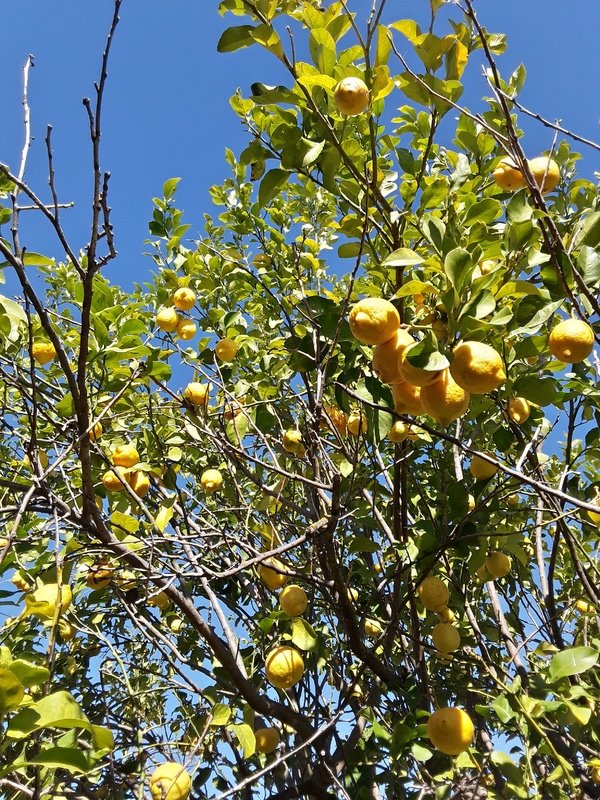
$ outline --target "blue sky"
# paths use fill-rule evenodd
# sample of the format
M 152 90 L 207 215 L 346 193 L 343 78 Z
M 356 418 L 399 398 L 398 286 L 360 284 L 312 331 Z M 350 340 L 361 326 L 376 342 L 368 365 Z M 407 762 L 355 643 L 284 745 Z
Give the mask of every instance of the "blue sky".
M 247 93 L 251 81 L 274 83 L 288 80 L 272 58 L 257 47 L 222 56 L 215 51 L 219 35 L 226 26 L 242 22 L 239 18 L 218 16 L 216 0 L 125 0 L 111 61 L 103 128 L 103 168 L 112 172 L 111 201 L 119 258 L 107 273 L 124 285 L 147 276 L 151 263 L 141 257 L 151 211 L 151 198 L 159 193 L 165 178 L 182 176 L 178 197 L 193 235 L 201 230 L 203 213 L 214 210 L 207 189 L 228 175 L 223 155 L 226 144 L 238 153 L 246 143 L 244 133 L 227 100 L 239 85 Z M 23 65 L 29 52 L 37 58 L 29 80 L 34 140 L 26 177 L 42 197 L 48 197 L 44 140 L 47 123 L 52 123 L 58 188 L 61 201 L 76 201 L 76 210 L 64 212 L 63 221 L 76 249 L 85 244 L 88 231 L 87 201 L 90 190 L 90 154 L 86 115 L 80 99 L 91 94 L 112 9 L 111 1 L 52 0 L 23 0 L 4 4 L 4 30 L 1 89 L 0 160 L 16 170 L 22 142 L 21 82 Z M 594 0 L 477 0 L 479 17 L 488 30 L 509 34 L 509 51 L 499 61 L 506 77 L 519 62 L 526 62 L 529 77 L 521 100 L 550 119 L 562 118 L 565 125 L 592 139 L 600 138 L 599 119 L 600 73 L 597 67 L 597 33 L 600 28 L 600 3 Z M 466 102 L 475 109 L 487 89 L 481 75 L 482 51 L 474 55 L 467 76 Z M 534 123 L 527 125 L 526 150 L 533 155 L 550 146 L 553 134 Z M 60 256 L 46 227 L 35 225 L 34 237 L 26 241 L 30 249 Z M 404 1 L 393 13 L 418 19 L 428 4 L 423 0 Z M 589 178 L 600 166 L 598 152 L 588 151 L 582 169 Z M 353 0 L 352 9 L 368 8 L 367 0 Z M 456 18 L 457 8 L 449 4 L 447 11 Z M 398 93 L 397 104 L 407 101 Z

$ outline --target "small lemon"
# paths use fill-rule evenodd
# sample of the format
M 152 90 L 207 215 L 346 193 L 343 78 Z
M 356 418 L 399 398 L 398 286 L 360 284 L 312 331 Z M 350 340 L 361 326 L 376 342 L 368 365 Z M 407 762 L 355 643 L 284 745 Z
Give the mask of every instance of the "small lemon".
M 355 116 L 364 112 L 368 108 L 370 97 L 368 87 L 362 79 L 355 77 L 348 77 L 341 80 L 334 89 L 334 102 L 339 113 L 345 116 Z
M 440 652 L 446 654 L 456 651 L 460 646 L 461 639 L 459 631 L 452 625 L 446 622 L 441 622 L 435 626 L 432 632 L 432 639 L 434 647 Z
M 165 762 L 157 767 L 152 774 L 149 781 L 151 795 L 154 800 L 186 800 L 189 796 L 192 784 L 191 777 L 187 771 L 179 764 L 174 762 Z
M 178 322 L 176 330 L 178 336 L 183 340 L 187 341 L 193 339 L 196 334 L 197 329 L 196 325 L 192 320 L 187 318 L 183 318 Z
M 381 625 L 378 621 L 371 618 L 367 618 L 364 622 L 364 629 L 365 635 L 370 637 L 377 638 L 383 633 L 383 629 Z
M 365 344 L 376 345 L 386 342 L 396 333 L 400 324 L 399 314 L 395 307 L 388 301 L 382 298 L 370 297 L 357 302 L 352 308 L 349 315 L 349 323 L 353 336 L 359 341 Z
M 366 417 L 360 412 L 354 411 L 356 412 L 351 412 L 347 419 L 347 429 L 350 434 L 357 437 L 360 434 L 365 434 L 367 430 L 368 426 Z
M 134 466 L 140 461 L 139 453 L 133 444 L 118 445 L 113 451 L 111 455 L 111 460 L 113 465 L 128 468 Z
M 575 602 L 574 606 L 576 610 L 583 614 L 591 614 L 595 612 L 595 607 L 585 600 L 580 599 Z
M 407 439 L 415 437 L 411 426 L 401 421 L 396 421 L 388 433 L 386 437 L 395 443 L 401 443 Z
M 90 441 L 95 442 L 99 440 L 102 436 L 103 432 L 103 427 L 101 423 L 97 421 L 91 428 L 88 433 L 88 438 L 89 436 Z
M 567 319 L 558 323 L 551 332 L 548 339 L 549 350 L 555 358 L 565 363 L 578 363 L 587 358 L 592 352 L 594 344 L 594 332 L 590 325 L 581 320 Z
M 288 646 L 279 646 L 270 651 L 267 655 L 265 661 L 265 670 L 267 679 L 271 684 L 277 688 L 286 689 L 290 688 L 299 682 L 302 678 L 304 671 L 304 662 L 302 657 L 296 649 Z
M 472 394 L 485 394 L 499 387 L 507 379 L 500 354 L 490 346 L 482 342 L 470 341 L 463 341 L 453 350 L 453 358 L 450 369 L 453 378 L 459 386 Z
M 282 610 L 291 617 L 297 617 L 302 615 L 306 610 L 308 603 L 308 598 L 306 592 L 301 587 L 294 584 L 291 584 L 284 587 L 280 593 L 279 598 L 279 604 Z
M 526 182 L 523 175 L 518 166 L 511 157 L 505 157 L 500 162 L 492 174 L 493 179 L 500 188 L 510 191 L 515 191 L 524 187 Z
M 128 481 L 131 487 L 137 496 L 141 498 L 145 497 L 150 488 L 150 481 L 147 473 L 141 471 L 137 471 L 129 475 L 129 479 Z
M 347 415 L 339 409 L 330 405 L 325 405 L 324 410 L 328 416 L 337 432 L 343 437 L 347 432 Z M 322 419 L 322 425 L 327 428 L 327 423 Z
M 538 186 L 543 194 L 553 191 L 559 183 L 561 178 L 559 165 L 552 159 L 545 156 L 541 156 L 528 161 L 529 168 Z
M 448 368 L 439 373 L 433 382 L 421 388 L 421 400 L 424 410 L 444 427 L 460 417 L 469 409 L 470 394 L 455 382 Z
M 497 466 L 488 462 L 484 459 L 477 455 L 475 455 L 470 462 L 469 469 L 476 480 L 489 480 L 495 475 L 498 470 Z M 486 454 L 491 456 L 493 454 Z
M 174 293 L 173 298 L 174 306 L 183 311 L 189 311 L 194 305 L 196 301 L 196 296 L 194 291 L 188 287 L 181 287 Z
M 511 558 L 503 553 L 497 551 L 490 554 L 486 559 L 485 566 L 489 574 L 494 578 L 501 578 L 505 577 L 510 573 L 512 563 Z
M 298 430 L 294 429 L 290 429 L 285 431 L 282 438 L 282 445 L 286 452 L 297 453 L 302 446 L 302 433 Z
M 418 587 L 417 592 L 425 608 L 436 611 L 441 608 L 447 605 L 449 598 L 449 591 L 445 583 L 440 579 L 434 576 L 427 576 Z
M 223 476 L 219 470 L 210 468 L 204 471 L 201 476 L 200 481 L 201 485 L 205 492 L 211 494 L 217 492 L 220 488 L 223 482 Z
M 520 397 L 510 398 L 508 405 L 508 414 L 511 420 L 517 424 L 522 424 L 529 418 L 531 411 L 530 403 L 524 398 Z
M 264 727 L 258 729 L 254 732 L 256 745 L 256 752 L 264 754 L 270 754 L 277 748 L 280 739 L 279 732 L 275 727 Z
M 401 380 L 400 367 L 400 357 L 405 348 L 412 344 L 416 344 L 414 339 L 405 329 L 399 328 L 389 340 L 375 346 L 373 351 L 372 366 L 373 371 L 382 382 L 392 384 Z
M 48 456 L 46 452 L 38 449 L 37 453 L 37 457 L 39 464 L 43 470 L 47 469 L 49 464 L 49 460 Z M 31 469 L 31 464 L 28 456 L 25 455 L 24 462 L 28 469 Z
M 114 570 L 101 564 L 91 566 L 86 577 L 86 583 L 88 587 L 95 590 L 104 588 L 111 583 L 113 576 Z
M 279 589 L 286 583 L 288 579 L 286 574 L 284 574 L 285 566 L 282 562 L 275 558 L 271 558 L 258 568 L 258 574 L 261 581 L 268 588 L 273 591 Z
M 430 716 L 427 725 L 427 734 L 434 747 L 444 754 L 455 756 L 468 749 L 474 738 L 474 726 L 469 716 L 464 710 L 452 707 L 438 709 Z
M 455 613 L 451 609 L 446 606 L 442 606 L 436 610 L 437 615 L 443 622 L 447 623 L 451 623 L 455 618 Z
M 56 350 L 53 344 L 48 341 L 39 341 L 32 344 L 32 354 L 35 361 L 42 366 L 44 366 L 56 357 Z
M 166 307 L 159 309 L 156 315 L 156 324 L 159 329 L 165 332 L 174 332 L 179 324 L 180 318 L 175 309 L 171 307 Z
M 218 359 L 223 362 L 229 362 L 234 359 L 238 351 L 238 346 L 236 342 L 229 338 L 223 338 L 216 343 L 215 350 L 215 354 Z

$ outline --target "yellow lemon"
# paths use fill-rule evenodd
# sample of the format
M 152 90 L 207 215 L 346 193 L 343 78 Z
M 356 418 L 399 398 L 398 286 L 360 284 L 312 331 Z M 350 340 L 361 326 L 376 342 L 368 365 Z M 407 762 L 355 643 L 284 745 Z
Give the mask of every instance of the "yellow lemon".
M 500 354 L 490 346 L 484 343 L 473 341 L 465 341 L 458 344 L 453 353 L 453 358 L 450 369 L 453 378 L 459 386 L 472 394 L 484 394 L 498 388 L 506 379 L 502 361 Z
M 471 719 L 464 710 L 454 707 L 437 709 L 429 718 L 427 725 L 427 734 L 434 747 L 444 754 L 455 756 L 468 749 L 474 738 L 474 727 Z
M 116 446 L 111 455 L 111 460 L 113 465 L 127 468 L 136 465 L 140 460 L 139 454 L 134 445 L 130 444 Z
M 105 488 L 109 492 L 121 492 L 125 491 L 125 487 L 117 475 L 120 475 L 123 481 L 128 482 L 128 476 L 125 472 L 125 467 L 117 467 L 116 469 L 112 469 L 105 472 L 102 477 L 101 480 Z
M 285 565 L 275 557 L 268 560 L 258 568 L 258 575 L 263 584 L 272 591 L 280 588 L 286 583 L 288 578 L 283 572 Z
M 150 488 L 150 481 L 148 475 L 142 471 L 137 471 L 130 475 L 128 481 L 131 487 L 137 496 L 141 498 L 145 497 Z
M 325 405 L 324 410 L 328 416 L 337 432 L 343 437 L 347 431 L 347 417 L 345 413 L 333 406 Z M 328 424 L 322 419 L 321 425 L 326 428 Z
M 433 382 L 421 388 L 421 401 L 424 410 L 444 427 L 460 417 L 469 409 L 470 394 L 455 382 L 449 370 L 445 368 L 436 378 Z
M 347 77 L 340 81 L 335 88 L 334 93 L 334 102 L 336 107 L 340 114 L 347 116 L 355 116 L 364 112 L 368 108 L 370 97 L 368 87 L 362 79 L 355 77 Z
M 68 584 L 64 584 L 59 587 L 58 584 L 44 584 L 29 595 L 25 597 L 26 609 L 27 613 L 41 618 L 53 618 L 60 597 L 60 604 L 59 613 L 63 613 L 68 610 L 72 602 L 72 592 L 71 588 Z
M 211 494 L 217 492 L 220 488 L 223 482 L 223 478 L 221 473 L 219 470 L 210 468 L 204 471 L 201 476 L 200 481 L 201 485 L 205 492 Z
M 351 435 L 355 436 L 366 433 L 368 426 L 366 417 L 360 412 L 355 412 L 350 413 L 347 419 L 347 430 Z
M 404 381 L 392 383 L 392 392 L 395 411 L 400 414 L 407 414 L 418 415 L 424 413 L 421 397 L 421 388 L 413 385 Z
M 400 321 L 398 311 L 390 302 L 382 298 L 367 298 L 360 301 L 353 306 L 349 315 L 349 323 L 353 336 L 359 341 L 365 344 L 376 345 L 386 342 L 395 334 L 399 327 Z
M 173 304 L 179 309 L 183 311 L 188 311 L 193 307 L 196 301 L 196 296 L 194 291 L 188 287 L 181 287 L 173 294 Z
M 424 387 L 431 383 L 440 375 L 440 371 L 431 371 L 412 365 L 408 359 L 411 350 L 417 343 L 404 348 L 399 358 L 399 369 L 401 380 L 409 383 L 414 386 Z
M 488 462 L 479 456 L 475 455 L 472 459 L 469 468 L 476 480 L 488 480 L 494 476 L 498 470 L 497 466 Z
M 599 784 L 600 784 L 600 766 L 596 766 L 591 768 L 590 775 L 591 779 L 594 783 Z
M 511 558 L 503 553 L 497 551 L 490 554 L 486 559 L 485 566 L 489 574 L 494 578 L 501 578 L 505 577 L 510 573 L 512 563 Z
M 101 437 L 103 433 L 103 427 L 101 423 L 97 421 L 91 428 L 88 433 L 88 438 L 89 436 L 90 441 L 94 442 L 98 441 Z
M 215 355 L 220 361 L 229 362 L 234 359 L 238 351 L 238 346 L 236 342 L 229 338 L 225 338 L 218 341 L 215 347 Z
M 46 365 L 56 357 L 56 350 L 53 344 L 48 341 L 39 341 L 32 344 L 32 354 L 35 361 L 42 366 Z
M 447 605 L 449 598 L 449 591 L 445 583 L 440 579 L 434 576 L 427 576 L 418 587 L 417 592 L 425 608 L 436 611 L 441 608 Z
M 283 588 L 279 596 L 279 604 L 282 610 L 291 617 L 297 617 L 302 615 L 306 610 L 308 603 L 308 598 L 305 591 L 301 587 L 294 584 L 291 584 Z
M 383 633 L 383 629 L 380 623 L 376 620 L 370 618 L 366 618 L 364 622 L 364 629 L 365 635 L 374 638 L 379 637 Z
M 548 339 L 549 350 L 555 358 L 565 363 L 578 363 L 588 357 L 592 352 L 594 344 L 594 332 L 590 325 L 581 320 L 567 319 L 558 323 L 551 332 Z
M 189 796 L 192 784 L 191 777 L 187 771 L 179 764 L 174 762 L 165 762 L 157 767 L 152 774 L 149 781 L 151 795 L 154 800 L 186 800 Z
M 16 572 L 11 579 L 11 581 L 13 584 L 19 591 L 26 592 L 30 591 L 32 587 L 31 585 L 22 574 Z
M 46 452 L 38 449 L 37 456 L 39 464 L 44 471 L 49 465 L 49 460 L 48 456 Z M 31 469 L 31 464 L 28 456 L 25 455 L 24 462 L 28 469 Z
M 432 639 L 434 647 L 440 652 L 446 654 L 456 651 L 460 646 L 461 639 L 459 631 L 452 625 L 446 622 L 441 622 L 435 626 L 432 632 Z
M 193 406 L 201 406 L 207 404 L 209 393 L 209 389 L 208 385 L 197 382 L 191 382 L 185 387 L 183 394 L 184 398 Z
M 455 614 L 451 609 L 446 606 L 441 606 L 443 607 L 438 608 L 436 612 L 438 616 L 443 622 L 448 623 L 452 622 L 455 618 Z
M 288 452 L 293 453 L 297 453 L 300 448 L 302 448 L 302 435 L 300 431 L 295 429 L 290 429 L 285 431 L 282 438 L 282 447 Z
M 407 439 L 414 440 L 418 439 L 418 435 L 412 426 L 401 421 L 395 421 L 387 436 L 393 443 L 401 443 Z
M 270 651 L 267 655 L 265 661 L 265 670 L 267 679 L 271 684 L 277 688 L 286 689 L 290 688 L 299 682 L 302 678 L 304 671 L 304 665 L 303 658 L 297 650 L 288 646 L 279 646 Z
M 494 180 L 499 187 L 505 190 L 515 191 L 524 187 L 526 183 L 523 175 L 518 166 L 511 157 L 505 157 L 500 162 L 492 174 Z
M 280 739 L 278 730 L 273 727 L 264 727 L 256 730 L 255 732 L 256 752 L 264 754 L 270 754 L 277 748 Z
M 560 181 L 560 167 L 554 160 L 545 156 L 541 156 L 528 161 L 529 168 L 543 195 L 554 190 Z
M 520 397 L 510 398 L 508 405 L 508 414 L 511 420 L 518 424 L 524 423 L 530 415 L 531 409 L 529 402 L 524 398 Z
M 176 330 L 177 334 L 181 339 L 185 341 L 193 339 L 196 334 L 197 328 L 195 323 L 191 320 L 187 318 L 183 318 L 178 322 Z
M 159 329 L 165 332 L 175 332 L 180 321 L 180 318 L 175 309 L 171 307 L 165 307 L 158 310 L 156 317 L 156 324 Z
M 595 612 L 595 607 L 586 601 L 580 599 L 575 602 L 574 606 L 576 610 L 583 614 L 591 614 Z
M 112 580 L 114 570 L 101 564 L 97 565 L 90 567 L 86 580 L 86 583 L 88 587 L 95 590 L 104 588 L 110 584 Z
M 373 352 L 372 367 L 373 371 L 382 382 L 392 384 L 401 380 L 400 367 L 399 359 L 404 349 L 415 342 L 414 338 L 404 329 L 399 328 L 389 340 L 375 346 Z

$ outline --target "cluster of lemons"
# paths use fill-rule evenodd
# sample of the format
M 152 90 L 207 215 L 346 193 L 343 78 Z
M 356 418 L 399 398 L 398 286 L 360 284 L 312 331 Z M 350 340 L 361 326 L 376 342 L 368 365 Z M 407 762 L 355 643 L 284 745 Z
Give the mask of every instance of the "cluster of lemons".
M 170 333 L 176 333 L 179 338 L 186 341 L 193 339 L 196 334 L 197 328 L 193 320 L 187 317 L 179 315 L 178 311 L 182 311 L 186 312 L 192 309 L 196 301 L 196 296 L 194 291 L 188 287 L 182 287 L 177 289 L 172 298 L 173 306 L 166 306 L 158 310 L 156 317 L 156 324 L 162 331 Z
M 140 462 L 139 452 L 133 444 L 118 445 L 112 452 L 111 457 L 113 468 L 104 473 L 101 480 L 106 490 L 111 493 L 123 492 L 128 484 L 138 497 L 143 498 L 147 493 L 150 487 L 150 481 L 146 472 L 134 469 Z M 93 436 L 97 439 L 97 431 Z

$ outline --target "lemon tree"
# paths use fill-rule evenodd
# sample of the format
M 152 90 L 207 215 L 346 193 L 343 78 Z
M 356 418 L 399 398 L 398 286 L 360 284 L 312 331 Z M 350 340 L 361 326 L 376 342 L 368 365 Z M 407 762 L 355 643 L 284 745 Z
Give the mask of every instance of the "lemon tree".
M 369 14 L 358 0 L 224 0 L 217 5 L 227 24 L 218 46 L 221 55 L 260 47 L 273 64 L 278 86 L 249 81 L 231 99 L 232 121 L 244 129 L 244 147 L 224 152 L 228 177 L 212 188 L 204 217 L 186 215 L 177 205 L 178 178 L 165 178 L 156 159 L 157 196 L 148 202 L 148 273 L 144 284 L 127 290 L 107 278 L 106 266 L 118 264 L 101 143 L 102 103 L 111 88 L 104 69 L 87 108 L 94 152 L 90 233 L 82 241 L 65 233 L 63 198 L 44 204 L 46 187 L 25 182 L 28 143 L 18 164 L 0 164 L 0 256 L 8 281 L 0 297 L 0 387 L 2 398 L 0 505 L 0 784 L 2 797 L 211 799 L 398 798 L 587 799 L 600 797 L 599 677 L 600 359 L 600 205 L 596 180 L 599 147 L 546 120 L 535 120 L 519 101 L 526 69 L 503 73 L 506 38 L 487 29 L 483 2 L 421 4 L 419 19 L 397 19 L 397 7 L 375 0 Z M 23 205 L 47 227 L 56 245 L 39 254 L 23 220 Z M 103 65 L 121 31 L 116 0 Z M 545 146 L 532 152 L 521 132 L 527 120 Z

